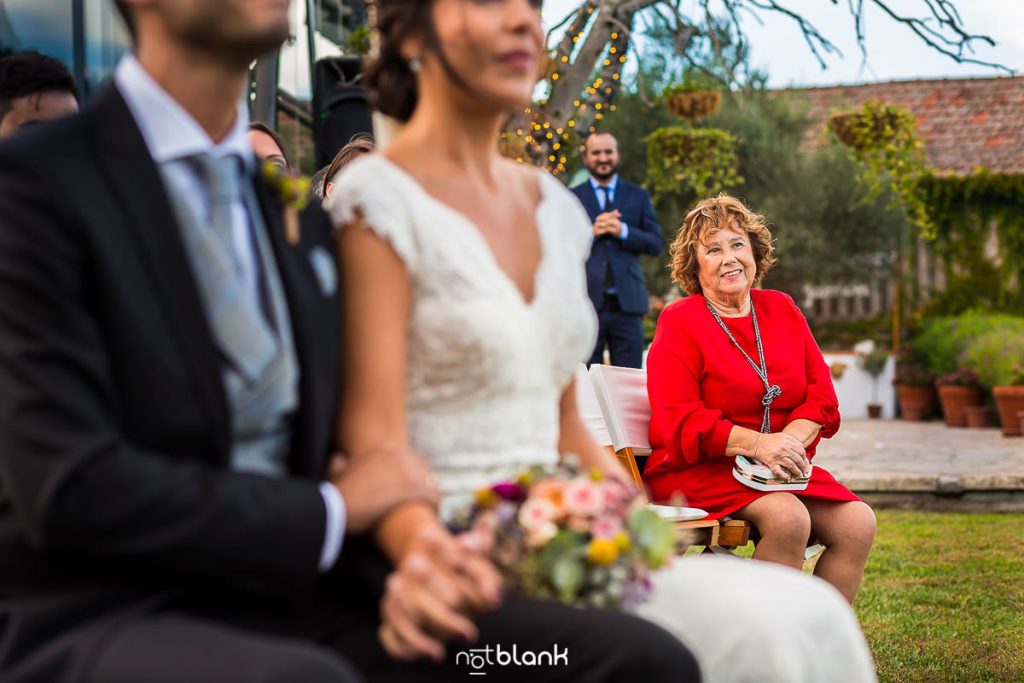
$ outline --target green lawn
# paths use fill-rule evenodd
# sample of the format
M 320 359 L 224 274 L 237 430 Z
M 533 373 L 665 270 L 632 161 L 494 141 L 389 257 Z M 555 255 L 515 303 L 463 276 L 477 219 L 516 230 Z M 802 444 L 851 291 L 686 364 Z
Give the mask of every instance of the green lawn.
M 878 510 L 878 535 L 855 607 L 876 661 L 880 682 L 1024 682 L 1024 515 L 915 512 Z

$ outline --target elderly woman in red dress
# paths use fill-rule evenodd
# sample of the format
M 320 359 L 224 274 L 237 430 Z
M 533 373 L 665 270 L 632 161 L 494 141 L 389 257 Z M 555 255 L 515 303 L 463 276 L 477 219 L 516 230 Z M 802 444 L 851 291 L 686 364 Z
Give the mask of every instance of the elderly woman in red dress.
M 763 219 L 732 197 L 721 196 L 699 202 L 686 216 L 671 250 L 673 279 L 690 295 L 667 306 L 661 314 L 647 361 L 649 395 L 651 404 L 650 442 L 653 450 L 643 474 L 655 500 L 668 501 L 681 492 L 689 504 L 707 510 L 713 519 L 726 515 L 751 521 L 761 535 L 753 557 L 799 568 L 810 538 L 827 546 L 814 573 L 832 584 L 852 603 L 860 584 L 875 531 L 874 512 L 821 467 L 809 467 L 819 440 L 833 436 L 840 426 L 838 402 L 826 364 L 802 314 L 788 294 L 755 288 L 775 262 L 771 234 Z M 811 473 L 805 490 L 761 492 L 739 482 L 732 474 L 736 455 L 744 455 L 769 468 L 775 478 L 787 481 Z

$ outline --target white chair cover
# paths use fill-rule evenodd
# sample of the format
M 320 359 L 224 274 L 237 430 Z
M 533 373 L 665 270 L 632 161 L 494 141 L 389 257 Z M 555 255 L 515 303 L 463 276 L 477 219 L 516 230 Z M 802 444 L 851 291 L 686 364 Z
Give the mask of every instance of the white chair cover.
M 600 446 L 611 446 L 613 442 L 608 430 L 603 413 L 585 364 L 580 363 L 577 368 L 575 375 L 575 387 L 577 408 L 580 415 L 591 434 Z
M 648 435 L 648 431 L 651 414 L 647 391 L 646 370 L 594 364 L 590 369 L 590 375 L 615 451 L 630 446 L 636 455 L 645 455 L 651 452 Z

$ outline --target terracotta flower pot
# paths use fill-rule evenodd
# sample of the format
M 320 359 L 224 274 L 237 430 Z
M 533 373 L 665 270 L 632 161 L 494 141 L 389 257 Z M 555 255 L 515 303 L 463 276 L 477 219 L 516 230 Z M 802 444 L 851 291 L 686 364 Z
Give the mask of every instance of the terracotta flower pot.
M 1002 426 L 1002 432 L 1004 436 L 1022 436 L 1022 423 L 1017 417 L 1018 411 L 1024 411 L 1024 386 L 998 386 L 993 388 L 993 393 Z
M 938 385 L 939 398 L 943 412 L 945 424 L 950 427 L 966 427 L 966 422 L 963 410 L 964 406 L 977 406 L 982 404 L 984 400 L 984 394 L 981 388 L 969 386 L 951 385 Z
M 882 408 L 881 404 L 870 403 L 867 405 L 868 417 L 872 419 L 877 419 L 881 417 Z
M 897 390 L 901 415 L 904 420 L 915 421 L 929 420 L 934 414 L 936 403 L 936 393 L 934 387 L 924 386 L 897 385 Z
M 963 410 L 965 418 L 966 426 L 970 428 L 984 428 L 989 426 L 989 411 L 987 407 L 983 406 L 964 406 Z

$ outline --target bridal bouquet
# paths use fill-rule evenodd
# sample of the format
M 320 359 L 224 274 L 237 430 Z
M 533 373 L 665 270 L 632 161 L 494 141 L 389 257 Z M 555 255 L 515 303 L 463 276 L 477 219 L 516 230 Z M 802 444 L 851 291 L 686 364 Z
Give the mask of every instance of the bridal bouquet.
M 641 602 L 650 591 L 649 572 L 666 564 L 675 553 L 676 529 L 647 507 L 642 497 L 618 480 L 593 472 L 582 472 L 571 463 L 553 468 L 534 467 L 519 474 L 513 481 L 500 482 L 477 491 L 473 505 L 456 517 L 456 526 L 464 530 L 472 529 L 493 538 L 492 557 L 511 589 L 529 597 L 556 600 L 571 604 L 621 608 Z

